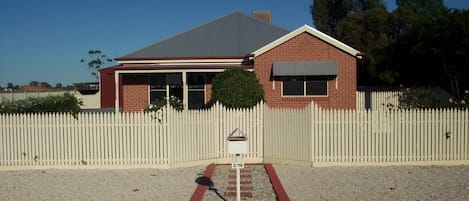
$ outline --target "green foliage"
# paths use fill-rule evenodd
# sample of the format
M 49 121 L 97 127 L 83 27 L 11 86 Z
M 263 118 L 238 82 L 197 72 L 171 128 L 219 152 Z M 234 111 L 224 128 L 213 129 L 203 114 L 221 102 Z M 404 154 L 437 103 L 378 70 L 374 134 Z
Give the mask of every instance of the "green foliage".
M 313 17 L 313 20 L 317 29 L 331 36 L 336 36 L 336 25 L 342 20 L 348 16 L 355 13 L 359 13 L 372 8 L 379 6 L 384 6 L 383 2 L 379 0 L 314 0 L 313 4 L 310 8 L 311 13 Z
M 247 108 L 255 106 L 258 103 L 263 100 L 264 96 L 264 92 L 262 86 L 257 79 L 254 73 L 243 69 L 228 69 L 223 72 L 215 77 L 212 82 L 212 102 L 219 102 L 226 107 L 231 108 Z
M 184 108 L 182 101 L 178 98 L 174 96 L 170 96 L 172 97 L 158 99 L 151 102 L 149 106 L 143 109 L 143 112 L 148 112 L 152 113 L 152 117 L 160 122 L 161 124 L 163 120 L 163 114 L 162 110 L 165 106 L 169 104 L 172 108 L 178 111 L 182 111 Z
M 396 4 L 400 7 L 402 7 L 408 9 L 412 12 L 416 14 L 419 14 L 430 15 L 439 10 L 444 10 L 445 8 L 443 0 L 396 0 Z
M 340 0 L 336 1 L 320 0 L 314 0 L 311 11 L 316 28 L 365 53 L 364 59 L 358 61 L 358 85 L 402 85 L 421 86 L 425 85 L 440 86 L 450 93 L 456 99 L 461 100 L 464 95 L 464 89 L 469 89 L 469 67 L 469 16 L 469 9 L 449 9 L 445 7 L 443 0 L 396 0 L 398 8 L 389 13 L 381 1 L 367 0 Z
M 439 10 L 430 14 L 422 15 L 411 14 L 413 20 L 409 24 L 402 32 L 397 39 L 392 50 L 394 58 L 400 58 L 392 61 L 393 65 L 401 74 L 400 82 L 409 85 L 420 85 L 429 83 L 436 86 L 441 86 L 452 93 L 458 99 L 462 97 L 463 89 L 469 88 L 469 80 L 464 78 L 469 76 L 469 70 L 467 67 L 469 63 L 469 11 L 465 10 Z M 425 76 L 422 76 L 422 72 L 425 72 Z
M 366 83 L 361 82 L 362 85 L 379 84 L 394 84 L 397 74 L 387 63 L 389 59 L 387 49 L 394 39 L 392 32 L 389 25 L 392 21 L 391 17 L 384 6 L 377 6 L 362 12 L 353 14 L 345 18 L 338 23 L 336 29 L 338 39 L 366 53 L 365 58 L 359 62 L 359 74 L 362 81 L 366 79 Z
M 178 98 L 174 96 L 172 96 L 167 99 L 165 98 L 158 99 L 154 101 L 147 107 L 142 110 L 145 112 L 156 112 L 163 108 L 164 107 L 169 103 L 170 106 L 174 109 L 178 111 L 182 111 L 184 109 L 182 101 Z
M 61 96 L 52 96 L 36 98 L 30 98 L 22 100 L 0 102 L 0 113 L 36 113 L 59 112 L 63 112 L 70 113 L 76 117 L 77 114 L 80 110 L 80 106 L 84 103 L 71 94 L 67 93 Z
M 455 107 L 457 106 L 451 96 L 444 91 L 440 88 L 424 87 L 414 87 L 412 88 L 407 88 L 399 97 L 399 108 L 404 109 L 419 108 L 417 109 L 432 108 L 444 108 Z
M 99 78 L 98 72 L 96 71 L 105 65 L 106 65 L 114 61 L 113 60 L 109 58 L 99 50 L 90 50 L 89 49 L 88 54 L 90 58 L 89 60 L 81 59 L 80 62 L 87 65 L 88 69 L 92 71 L 91 73 L 96 79 L 97 82 Z

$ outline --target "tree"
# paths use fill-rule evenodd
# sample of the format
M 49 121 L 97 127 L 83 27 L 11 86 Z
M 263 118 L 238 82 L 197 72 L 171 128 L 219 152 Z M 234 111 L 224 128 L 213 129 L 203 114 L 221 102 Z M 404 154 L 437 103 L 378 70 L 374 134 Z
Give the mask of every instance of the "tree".
M 55 88 L 61 89 L 62 87 L 63 89 L 63 85 L 60 83 L 56 83 Z
M 36 81 L 30 81 L 29 85 L 32 86 L 39 86 L 40 82 Z
M 316 28 L 335 37 L 340 40 L 365 53 L 364 59 L 359 61 L 358 68 L 358 83 L 362 85 L 393 85 L 402 84 L 408 86 L 440 86 L 451 93 L 457 99 L 461 99 L 465 91 L 469 89 L 469 79 L 463 79 L 469 76 L 469 29 L 469 10 L 448 9 L 444 5 L 443 0 L 396 0 L 398 7 L 390 14 L 380 0 L 345 0 L 339 1 L 315 0 L 311 10 Z
M 385 6 L 381 0 L 314 0 L 312 5 L 310 6 L 310 10 L 316 28 L 321 31 L 331 36 L 336 37 L 336 25 L 343 19 L 352 14 L 362 12 L 366 10 L 371 9 L 377 6 Z
M 114 60 L 109 58 L 99 50 L 89 50 L 88 52 L 89 58 L 90 56 L 89 60 L 81 59 L 80 62 L 87 65 L 88 69 L 92 71 L 91 72 L 92 76 L 94 76 L 97 82 L 99 80 L 99 76 L 97 72 L 97 70 L 104 66 L 105 65 L 110 63 Z
M 396 0 L 396 3 L 398 7 L 400 7 L 408 9 L 413 13 L 417 15 L 431 15 L 435 12 L 436 12 L 447 9 L 446 8 L 443 1 L 444 0 Z
M 254 73 L 248 71 L 244 69 L 228 69 L 223 72 L 215 77 L 212 82 L 212 102 L 219 102 L 226 107 L 231 108 L 247 108 L 255 106 L 258 103 L 263 100 L 264 96 L 264 92 L 262 86 L 259 82 Z
M 447 9 L 441 6 L 441 1 L 437 0 L 429 1 L 409 1 L 404 2 L 395 15 L 402 22 L 407 20 L 402 27 L 397 39 L 393 45 L 391 50 L 393 58 L 401 58 L 392 60 L 392 64 L 401 74 L 399 82 L 408 85 L 425 85 L 440 86 L 451 93 L 456 99 L 461 99 L 465 90 L 469 89 L 469 82 L 463 78 L 469 76 L 469 71 L 467 67 L 469 64 L 469 14 L 468 10 Z M 422 76 L 424 71 L 426 76 Z
M 47 88 L 51 88 L 52 86 L 47 82 L 40 82 L 39 86 Z
M 392 19 L 385 7 L 378 4 L 379 5 L 362 12 L 355 13 L 348 16 L 339 22 L 336 27 L 336 36 L 338 40 L 342 41 L 351 46 L 358 49 L 366 54 L 363 60 L 360 60 L 358 67 L 359 85 L 394 84 L 397 76 L 398 75 L 388 63 L 389 58 L 387 49 L 394 39 L 393 30 L 391 27 Z

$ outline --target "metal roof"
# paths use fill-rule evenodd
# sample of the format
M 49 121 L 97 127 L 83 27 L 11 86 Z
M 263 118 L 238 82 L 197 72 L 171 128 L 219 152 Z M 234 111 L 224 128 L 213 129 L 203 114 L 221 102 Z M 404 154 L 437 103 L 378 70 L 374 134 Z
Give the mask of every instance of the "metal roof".
M 338 65 L 336 61 L 274 61 L 273 64 L 273 73 L 272 71 L 273 76 L 319 76 L 338 75 Z
M 248 15 L 239 12 L 235 12 L 215 20 L 199 26 L 182 33 L 128 54 L 119 59 L 132 58 L 167 58 L 190 57 L 194 58 L 199 57 L 215 57 L 238 56 L 245 56 L 286 34 L 291 32 L 285 29 L 265 22 Z

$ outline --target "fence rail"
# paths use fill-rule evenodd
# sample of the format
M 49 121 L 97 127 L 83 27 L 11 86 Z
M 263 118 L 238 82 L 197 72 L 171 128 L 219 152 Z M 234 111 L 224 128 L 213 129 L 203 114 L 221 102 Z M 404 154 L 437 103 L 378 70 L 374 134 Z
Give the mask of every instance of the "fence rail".
M 248 154 L 243 154 L 244 160 L 252 162 L 264 162 L 299 163 L 314 165 L 363 164 L 389 164 L 446 162 L 469 161 L 469 110 L 452 109 L 438 110 L 330 110 L 322 109 L 314 104 L 304 109 L 271 109 L 262 103 L 251 109 L 232 110 L 217 104 L 209 109 L 178 112 L 168 108 L 157 114 L 153 113 L 80 113 L 77 119 L 68 114 L 0 114 L 0 169 L 11 167 L 38 167 L 51 166 L 60 167 L 69 166 L 73 167 L 156 166 L 172 167 L 195 164 L 205 161 L 225 163 L 233 159 L 227 152 L 226 136 L 237 127 L 248 135 Z

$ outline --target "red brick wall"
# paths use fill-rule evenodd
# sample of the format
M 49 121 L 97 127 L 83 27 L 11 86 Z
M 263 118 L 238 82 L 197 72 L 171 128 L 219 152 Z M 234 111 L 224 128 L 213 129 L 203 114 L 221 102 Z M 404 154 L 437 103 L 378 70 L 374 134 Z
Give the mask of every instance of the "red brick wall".
M 264 88 L 265 94 L 265 101 L 271 107 L 276 107 L 299 108 L 307 106 L 312 101 L 324 108 L 355 108 L 356 84 L 357 84 L 356 77 L 357 64 L 356 58 L 325 42 L 307 33 L 303 33 L 274 48 L 255 58 L 255 63 L 254 67 L 256 75 L 260 81 Z M 328 91 L 329 95 L 326 97 L 281 97 L 281 81 L 275 81 L 275 89 L 273 89 L 273 82 L 271 77 L 272 65 L 272 61 L 293 61 L 295 60 L 337 60 L 339 67 L 339 72 L 336 78 L 338 82 L 338 87 L 336 90 L 336 80 L 329 80 Z
M 122 78 L 123 86 L 122 84 L 123 90 L 123 111 L 130 112 L 140 111 L 144 108 L 148 106 L 149 92 L 148 78 L 147 75 L 123 75 Z

